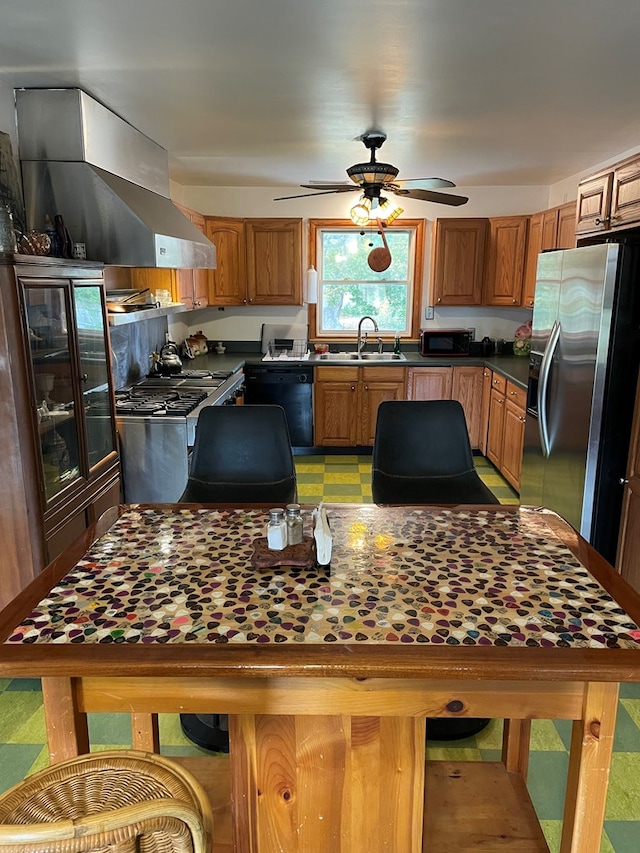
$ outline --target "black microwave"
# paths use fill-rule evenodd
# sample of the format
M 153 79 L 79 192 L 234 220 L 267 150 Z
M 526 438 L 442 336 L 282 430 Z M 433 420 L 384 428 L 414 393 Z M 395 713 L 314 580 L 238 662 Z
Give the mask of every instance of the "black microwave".
M 422 356 L 446 357 L 453 356 L 469 356 L 472 338 L 471 331 L 464 329 L 434 329 L 422 331 L 420 337 L 420 352 Z

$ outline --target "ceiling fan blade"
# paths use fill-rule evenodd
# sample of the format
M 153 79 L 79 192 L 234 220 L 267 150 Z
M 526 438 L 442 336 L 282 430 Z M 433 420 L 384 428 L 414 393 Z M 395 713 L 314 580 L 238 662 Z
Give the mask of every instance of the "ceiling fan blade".
M 273 198 L 274 202 L 275 201 L 300 198 L 317 196 L 321 195 L 337 193 L 345 191 L 348 187 L 343 189 L 332 189 L 318 192 L 295 195 L 283 197 Z
M 455 187 L 455 183 L 446 179 L 431 177 L 431 178 L 400 180 L 393 181 L 394 183 L 404 188 L 422 188 L 426 189 L 439 188 L 450 188 Z
M 403 197 L 409 197 L 431 202 L 455 206 L 463 205 L 468 201 L 468 197 L 456 195 L 437 192 L 432 190 L 416 189 L 405 190 L 403 189 L 397 189 L 392 192 Z
M 351 182 L 343 182 L 339 183 L 319 181 L 315 181 L 301 186 L 305 188 L 329 190 L 336 192 L 356 191 L 361 190 L 361 187 Z

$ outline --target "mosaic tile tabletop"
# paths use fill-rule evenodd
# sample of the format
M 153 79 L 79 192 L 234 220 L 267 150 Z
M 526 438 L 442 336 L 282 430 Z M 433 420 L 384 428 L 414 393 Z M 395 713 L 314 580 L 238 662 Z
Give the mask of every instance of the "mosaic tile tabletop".
M 541 512 L 471 511 L 336 505 L 327 507 L 334 540 L 331 567 L 307 570 L 282 568 L 259 571 L 251 567 L 252 542 L 265 533 L 266 514 L 263 510 L 175 508 L 167 511 L 131 506 L 11 635 L 7 643 L 381 643 L 604 648 L 640 648 L 640 630 L 555 535 Z M 305 533 L 312 534 L 310 513 L 305 511 Z

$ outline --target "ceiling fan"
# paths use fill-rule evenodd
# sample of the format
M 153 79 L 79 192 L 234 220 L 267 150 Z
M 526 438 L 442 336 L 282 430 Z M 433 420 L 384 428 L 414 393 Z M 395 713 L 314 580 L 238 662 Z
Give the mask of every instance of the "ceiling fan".
M 407 180 L 396 180 L 399 169 L 390 164 L 376 161 L 376 151 L 380 149 L 387 137 L 383 131 L 370 130 L 355 139 L 363 143 L 370 152 L 370 161 L 355 164 L 345 170 L 351 181 L 338 183 L 315 181 L 300 186 L 318 191 L 316 192 L 277 198 L 274 201 L 345 192 L 361 192 L 360 203 L 352 209 L 352 220 L 358 224 L 364 224 L 368 221 L 371 210 L 378 208 L 388 224 L 393 217 L 391 212 L 385 217 L 385 207 L 393 207 L 383 195 L 386 193 L 454 206 L 462 205 L 468 201 L 468 197 L 435 191 L 435 189 L 454 187 L 454 182 L 439 178 L 430 178 Z M 354 213 L 362 205 L 362 210 Z M 358 222 L 358 213 L 362 221 Z

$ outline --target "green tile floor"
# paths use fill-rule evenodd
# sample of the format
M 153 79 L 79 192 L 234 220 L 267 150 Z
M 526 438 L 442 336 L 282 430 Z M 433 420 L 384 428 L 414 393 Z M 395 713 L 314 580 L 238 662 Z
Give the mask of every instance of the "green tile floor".
M 640 849 L 640 685 L 621 685 L 619 708 L 601 853 L 638 853 Z M 43 706 L 39 681 L 35 679 L 0 679 L 0 793 L 47 763 Z M 533 721 L 528 783 L 533 802 L 553 853 L 559 848 L 570 726 L 569 721 Z M 370 456 L 296 456 L 300 502 L 317 503 L 322 498 L 327 502 L 371 502 L 370 473 Z M 426 750 L 429 758 L 458 758 L 468 760 L 498 760 L 500 756 L 502 723 L 495 720 L 475 737 L 447 744 L 435 743 Z M 89 721 L 91 742 L 94 749 L 106 749 L 131 745 L 128 714 L 90 714 Z M 160 715 L 160 735 L 162 752 L 167 755 L 199 754 L 200 750 L 183 737 L 177 715 Z M 518 496 L 483 457 L 474 457 L 480 474 L 502 503 L 518 504 Z

